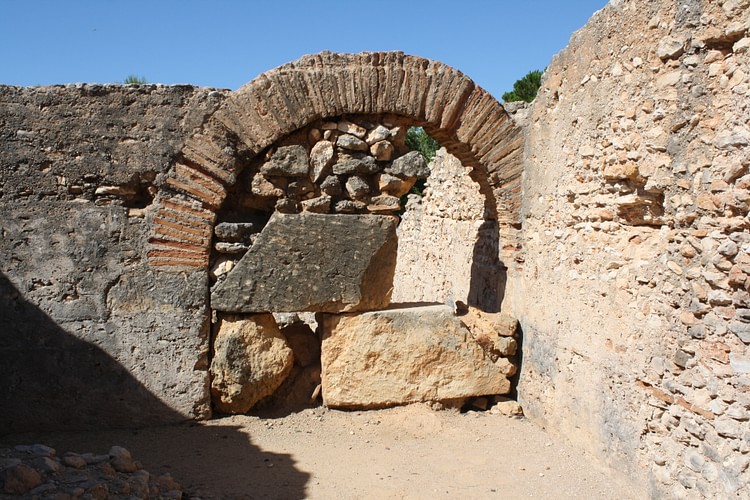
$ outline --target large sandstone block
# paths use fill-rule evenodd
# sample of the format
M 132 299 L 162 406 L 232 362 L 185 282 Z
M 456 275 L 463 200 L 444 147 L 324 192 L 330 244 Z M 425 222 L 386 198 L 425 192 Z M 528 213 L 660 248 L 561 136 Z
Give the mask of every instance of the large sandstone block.
M 293 353 L 271 314 L 258 314 L 249 316 L 231 315 L 221 316 L 214 344 L 214 353 L 210 369 L 212 378 L 211 385 L 212 400 L 217 410 L 226 413 L 244 413 L 263 398 L 272 394 L 282 383 L 291 372 L 293 365 Z
M 211 305 L 215 310 L 237 312 L 299 312 L 304 311 L 331 312 L 369 310 L 383 308 L 389 304 L 397 255 L 396 217 L 365 215 L 284 214 L 275 213 L 254 244 L 223 281 L 212 291 Z
M 505 394 L 510 391 L 510 383 L 506 376 L 509 363 L 502 357 L 496 365 L 447 305 L 431 306 L 370 312 L 359 314 L 323 315 L 322 368 L 322 387 L 324 403 L 330 407 L 347 407 L 374 408 L 424 401 L 438 401 L 484 395 Z

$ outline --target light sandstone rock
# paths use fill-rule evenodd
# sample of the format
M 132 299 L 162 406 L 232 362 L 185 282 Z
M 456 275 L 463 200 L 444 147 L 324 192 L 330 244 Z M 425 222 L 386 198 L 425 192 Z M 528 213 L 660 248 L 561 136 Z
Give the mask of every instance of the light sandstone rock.
M 367 134 L 365 141 L 370 145 L 389 139 L 391 136 L 391 131 L 387 128 L 382 125 L 378 125 L 372 130 Z
M 469 307 L 468 312 L 458 318 L 467 326 L 476 341 L 481 345 L 494 361 L 503 356 L 512 356 L 516 354 L 517 344 L 515 338 L 518 322 L 513 316 L 505 312 L 493 313 L 488 313 L 473 307 Z
M 347 134 L 343 134 L 338 137 L 336 141 L 336 145 L 341 148 L 354 151 L 368 151 L 369 148 L 366 142 L 352 135 Z
M 279 197 L 284 195 L 284 190 L 281 188 L 273 184 L 260 173 L 256 173 L 251 182 L 251 192 L 255 195 L 264 198 L 270 198 Z
M 673 38 L 664 38 L 658 45 L 656 51 L 657 56 L 664 61 L 677 58 L 684 52 L 684 42 L 685 41 Z
M 391 213 L 399 211 L 401 207 L 400 204 L 400 198 L 388 195 L 379 195 L 371 198 L 370 203 L 367 208 L 370 213 Z
M 383 173 L 378 176 L 378 188 L 385 193 L 393 196 L 400 197 L 407 194 L 416 181 L 416 177 L 404 179 L 388 174 Z
M 521 406 L 517 401 L 504 399 L 504 400 L 498 401 L 495 405 L 490 408 L 489 413 L 494 414 L 499 414 L 509 416 L 523 416 L 523 410 Z
M 358 314 L 323 315 L 322 372 L 322 387 L 324 403 L 329 407 L 376 408 L 423 401 L 437 401 L 483 395 L 504 394 L 510 391 L 510 383 L 501 369 L 493 363 L 465 326 L 454 316 L 451 308 L 444 305 L 377 311 Z
M 392 158 L 394 151 L 393 145 L 387 141 L 380 141 L 370 146 L 370 153 L 379 161 L 388 161 Z
M 366 129 L 362 127 L 347 120 L 342 120 L 337 123 L 337 129 L 342 132 L 346 134 L 350 134 L 360 139 L 364 138 L 367 131 Z
M 233 312 L 294 312 L 305 311 L 332 312 L 376 309 L 384 307 L 389 303 L 396 260 L 396 217 L 365 215 L 338 217 L 333 215 L 313 214 L 286 215 L 277 213 L 270 220 L 253 245 L 222 282 L 216 285 L 211 294 L 211 305 L 215 310 Z
M 329 168 L 333 162 L 335 150 L 333 142 L 327 141 L 318 141 L 312 148 L 310 154 L 310 179 L 314 182 L 318 182 L 330 173 Z
M 245 413 L 259 401 L 273 393 L 290 373 L 293 365 L 293 354 L 270 313 L 256 315 L 224 315 L 220 317 L 214 342 L 214 353 L 210 368 L 212 401 L 218 411 L 231 414 Z

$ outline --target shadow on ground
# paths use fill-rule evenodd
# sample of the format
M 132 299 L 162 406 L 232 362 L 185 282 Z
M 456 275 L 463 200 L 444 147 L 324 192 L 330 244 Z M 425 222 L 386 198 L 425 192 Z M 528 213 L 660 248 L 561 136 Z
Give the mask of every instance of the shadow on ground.
M 290 455 L 264 452 L 252 443 L 248 435 L 233 426 L 203 425 L 194 422 L 162 427 L 143 427 L 160 423 L 184 421 L 184 417 L 164 404 L 103 349 L 69 334 L 42 310 L 26 299 L 4 274 L 0 273 L 0 447 L 38 443 L 50 445 L 61 455 L 67 451 L 105 453 L 114 445 L 125 446 L 151 474 L 171 473 L 190 497 L 213 498 L 305 498 L 305 488 L 310 475 L 297 469 Z

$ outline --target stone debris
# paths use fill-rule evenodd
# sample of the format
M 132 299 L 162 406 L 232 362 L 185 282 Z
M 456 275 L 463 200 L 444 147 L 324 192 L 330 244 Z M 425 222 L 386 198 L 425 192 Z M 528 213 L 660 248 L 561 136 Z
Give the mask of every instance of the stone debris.
M 35 444 L 0 449 L 0 497 L 16 498 L 68 500 L 94 498 L 182 499 L 183 493 L 182 488 L 170 474 L 154 476 L 142 468 L 141 464 L 133 458 L 128 450 L 119 446 L 113 446 L 108 454 L 98 455 L 90 453 L 83 454 L 68 452 L 59 458 L 56 450 L 45 445 Z
M 523 410 L 520 404 L 516 401 L 505 398 L 496 398 L 499 400 L 492 406 L 488 410 L 490 414 L 497 414 L 509 416 L 523 416 Z
M 454 315 L 450 307 L 442 305 L 399 309 L 391 309 L 357 314 L 323 315 L 323 337 L 321 353 L 322 367 L 322 391 L 324 404 L 330 407 L 349 408 L 379 408 L 416 402 L 444 401 L 475 396 L 505 394 L 510 391 L 506 362 L 495 364 L 469 331 Z
M 407 127 L 398 125 L 403 119 L 390 115 L 377 115 L 315 122 L 281 140 L 263 155 L 259 155 L 240 177 L 215 226 L 212 243 L 214 251 L 210 264 L 212 282 L 219 282 L 228 277 L 228 265 L 218 268 L 217 263 L 229 258 L 235 267 L 239 260 L 256 242 L 260 233 L 274 212 L 286 214 L 397 215 L 403 210 L 402 196 L 408 193 L 418 178 L 425 178 L 430 172 L 419 153 L 410 152 L 404 141 Z

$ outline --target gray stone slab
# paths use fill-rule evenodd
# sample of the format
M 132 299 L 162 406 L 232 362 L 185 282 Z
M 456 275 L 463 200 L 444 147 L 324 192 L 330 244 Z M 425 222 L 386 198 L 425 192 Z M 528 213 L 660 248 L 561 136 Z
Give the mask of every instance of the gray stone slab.
M 397 247 L 396 227 L 398 218 L 387 216 L 364 215 L 283 214 L 275 213 L 253 246 L 242 258 L 224 281 L 215 286 L 211 295 L 211 307 L 219 311 L 236 312 L 292 312 L 305 311 L 328 312 L 357 311 L 379 309 L 388 305 L 393 284 Z

